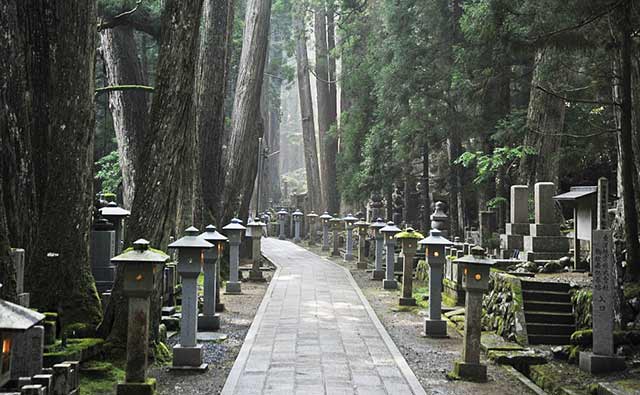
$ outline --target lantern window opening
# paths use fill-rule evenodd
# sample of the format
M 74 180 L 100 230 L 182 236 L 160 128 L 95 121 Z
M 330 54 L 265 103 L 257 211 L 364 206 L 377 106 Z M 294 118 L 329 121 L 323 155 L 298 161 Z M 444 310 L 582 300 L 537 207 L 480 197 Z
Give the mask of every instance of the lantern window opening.
M 2 338 L 2 352 L 0 356 L 1 357 L 0 366 L 0 371 L 3 373 L 8 372 L 10 368 L 11 348 L 11 338 Z

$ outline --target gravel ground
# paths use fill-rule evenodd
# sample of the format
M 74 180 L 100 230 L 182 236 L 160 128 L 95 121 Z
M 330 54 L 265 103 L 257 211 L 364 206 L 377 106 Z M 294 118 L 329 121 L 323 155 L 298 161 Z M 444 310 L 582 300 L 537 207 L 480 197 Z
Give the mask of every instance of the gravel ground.
M 209 364 L 208 370 L 203 373 L 170 372 L 167 367 L 155 367 L 151 369 L 150 376 L 157 378 L 158 395 L 177 395 L 181 394 L 196 395 L 206 395 L 219 394 L 241 348 L 247 333 L 268 286 L 268 282 L 260 283 L 243 282 L 242 287 L 243 295 L 220 295 L 226 309 L 221 315 L 221 332 L 227 335 L 227 339 L 219 343 L 211 342 L 203 343 L 204 362 Z M 167 341 L 170 347 L 180 342 L 178 333 Z M 267 280 L 271 280 L 272 272 L 263 272 Z
M 370 274 L 361 270 L 356 270 L 355 262 L 348 263 L 340 259 L 330 258 L 335 262 L 350 269 L 351 273 L 384 326 L 422 385 L 427 394 L 467 395 L 492 395 L 496 394 L 515 395 L 523 395 L 534 394 L 529 389 L 499 366 L 489 363 L 488 368 L 489 382 L 480 384 L 461 381 L 451 381 L 446 378 L 446 373 L 452 370 L 454 361 L 461 358 L 462 338 L 455 330 L 449 328 L 450 339 L 433 339 L 421 337 L 420 333 L 423 329 L 423 322 L 426 311 L 417 308 L 412 311 L 398 311 L 398 305 L 399 291 L 386 291 L 382 289 L 380 281 L 370 281 Z M 323 255 L 318 248 L 310 248 L 314 253 Z

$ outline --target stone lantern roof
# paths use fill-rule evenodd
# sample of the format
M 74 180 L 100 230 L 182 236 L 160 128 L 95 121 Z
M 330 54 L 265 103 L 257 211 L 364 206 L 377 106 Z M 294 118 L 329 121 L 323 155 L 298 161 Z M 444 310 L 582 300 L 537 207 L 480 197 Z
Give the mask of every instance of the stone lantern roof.
M 0 299 L 0 331 L 24 331 L 44 320 L 45 315 L 32 310 L 10 302 Z
M 443 245 L 448 246 L 453 244 L 451 241 L 442 236 L 442 232 L 437 229 L 432 229 L 429 236 L 419 241 L 418 244 L 423 245 Z
M 201 234 L 200 233 L 200 237 L 209 242 L 216 242 L 220 241 L 221 242 L 226 241 L 229 239 L 227 237 L 218 232 L 216 227 L 213 225 L 210 225 L 206 226 L 205 230 L 206 231 Z
M 130 211 L 129 211 L 118 206 L 116 202 L 110 202 L 107 206 L 99 209 L 101 215 L 105 217 L 125 217 L 130 215 Z

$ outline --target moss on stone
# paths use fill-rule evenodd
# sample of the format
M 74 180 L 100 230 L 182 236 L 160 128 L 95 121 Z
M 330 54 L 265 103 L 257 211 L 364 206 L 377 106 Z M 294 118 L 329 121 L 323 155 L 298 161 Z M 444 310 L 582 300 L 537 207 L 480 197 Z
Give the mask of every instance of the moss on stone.
M 125 362 L 118 362 L 92 361 L 87 363 L 82 364 L 80 371 L 80 385 L 83 395 L 105 395 L 114 393 L 115 385 L 119 382 L 123 382 L 125 377 L 125 372 L 123 368 Z
M 635 297 L 640 297 L 640 283 L 634 283 L 628 282 L 624 284 L 624 291 L 623 289 L 625 301 L 631 299 Z
M 63 335 L 62 337 L 71 338 L 81 338 L 85 339 L 87 338 L 91 338 L 95 336 L 95 330 L 94 326 L 84 323 L 76 322 L 78 323 L 74 323 L 67 325 L 65 325 L 62 331 Z
M 583 329 L 585 330 L 580 330 L 573 332 L 570 338 L 571 344 L 586 347 L 592 345 L 592 340 L 593 334 L 592 329 Z
M 84 339 L 68 339 L 66 347 L 63 348 L 61 342 L 57 342 L 55 347 L 50 352 L 44 353 L 44 357 L 54 358 L 59 357 L 73 356 L 77 355 L 90 348 L 100 345 L 104 344 L 104 339 L 96 338 L 86 338 Z
M 153 354 L 155 361 L 155 363 L 161 366 L 171 364 L 173 357 L 172 353 L 166 344 L 162 342 L 154 343 Z

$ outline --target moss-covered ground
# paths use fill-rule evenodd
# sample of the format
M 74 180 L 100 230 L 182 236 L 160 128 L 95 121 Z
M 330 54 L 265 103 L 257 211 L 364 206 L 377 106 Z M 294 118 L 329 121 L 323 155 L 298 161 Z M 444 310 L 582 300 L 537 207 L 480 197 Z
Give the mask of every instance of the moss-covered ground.
M 83 395 L 110 395 L 115 393 L 115 387 L 118 382 L 123 382 L 125 375 L 124 366 L 126 362 L 122 361 L 109 362 L 103 361 L 91 361 L 81 365 L 80 378 L 80 387 Z

